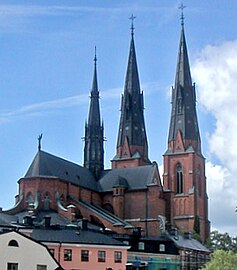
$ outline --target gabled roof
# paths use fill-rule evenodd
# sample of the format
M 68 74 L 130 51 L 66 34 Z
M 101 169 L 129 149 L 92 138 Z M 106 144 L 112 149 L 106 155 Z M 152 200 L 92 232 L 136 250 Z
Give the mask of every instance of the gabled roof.
M 148 185 L 152 184 L 152 177 L 155 173 L 156 167 L 154 164 L 151 165 L 126 168 L 113 169 L 106 172 L 103 173 L 105 173 L 102 177 L 99 182 L 100 183 L 101 191 L 105 192 L 108 191 L 112 191 L 114 186 L 118 183 L 118 179 L 122 178 L 124 183 L 126 183 L 125 188 L 127 188 L 127 190 L 131 190 L 142 189 L 147 188 Z
M 91 190 L 98 191 L 98 184 L 94 178 L 92 174 L 88 169 L 66 160 L 53 155 L 43 151 L 39 150 L 24 177 L 26 178 L 39 177 L 49 177 L 58 178 L 71 183 Z

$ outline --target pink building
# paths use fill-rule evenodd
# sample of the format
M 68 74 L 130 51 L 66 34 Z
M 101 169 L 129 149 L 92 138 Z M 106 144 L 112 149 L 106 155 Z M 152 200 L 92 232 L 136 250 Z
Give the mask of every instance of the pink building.
M 48 227 L 50 228 L 36 229 L 32 229 L 31 236 L 34 239 L 46 245 L 58 263 L 66 270 L 90 270 L 94 269 L 99 270 L 125 270 L 126 268 L 128 246 L 121 242 L 109 236 L 99 232 L 87 229 L 55 229 Z

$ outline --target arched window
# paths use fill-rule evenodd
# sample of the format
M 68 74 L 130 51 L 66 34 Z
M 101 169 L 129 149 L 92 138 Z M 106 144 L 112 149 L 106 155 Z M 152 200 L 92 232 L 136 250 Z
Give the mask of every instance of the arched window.
M 49 193 L 47 191 L 44 197 L 44 201 L 43 204 L 44 210 L 49 210 L 50 208 L 50 202 L 51 202 Z
M 8 246 L 17 247 L 19 247 L 18 242 L 15 240 L 10 240 L 8 244 Z
M 180 194 L 183 193 L 183 174 L 182 167 L 180 163 L 179 162 L 176 166 L 176 194 Z
M 34 202 L 33 196 L 31 192 L 30 191 L 27 195 L 26 200 L 27 200 L 27 204 L 30 206 L 31 206 L 35 203 Z

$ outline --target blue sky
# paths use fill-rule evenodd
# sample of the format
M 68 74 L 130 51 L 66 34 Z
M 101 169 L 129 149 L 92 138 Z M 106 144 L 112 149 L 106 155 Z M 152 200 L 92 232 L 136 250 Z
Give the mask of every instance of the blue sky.
M 166 151 L 170 109 L 170 89 L 174 82 L 180 30 L 180 1 L 167 0 L 127 1 L 72 1 L 68 0 L 34 1 L 0 1 L 0 141 L 1 187 L 0 206 L 6 209 L 14 205 L 14 196 L 17 192 L 17 180 L 23 176 L 37 151 L 37 136 L 43 132 L 42 149 L 46 151 L 82 165 L 84 126 L 88 114 L 89 94 L 92 82 L 94 47 L 97 46 L 98 69 L 98 77 L 101 99 L 101 111 L 104 122 L 106 139 L 105 145 L 106 157 L 106 167 L 110 168 L 110 161 L 115 153 L 119 117 L 120 97 L 123 90 L 130 38 L 130 15 L 135 14 L 135 41 L 141 86 L 144 91 L 145 101 L 145 117 L 149 146 L 150 160 L 156 160 L 162 168 L 162 154 Z M 197 87 L 199 125 L 201 129 L 203 153 L 207 161 L 207 175 L 210 210 L 210 218 L 213 228 L 235 234 L 237 221 L 235 210 L 237 198 L 234 191 L 237 187 L 237 144 L 234 139 L 237 129 L 236 119 L 237 111 L 236 105 L 237 61 L 237 2 L 230 0 L 224 2 L 220 0 L 194 1 L 184 1 L 185 31 L 187 41 L 192 75 Z

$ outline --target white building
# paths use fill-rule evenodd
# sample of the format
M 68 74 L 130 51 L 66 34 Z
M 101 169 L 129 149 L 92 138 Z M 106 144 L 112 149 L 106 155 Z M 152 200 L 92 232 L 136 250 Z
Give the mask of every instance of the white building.
M 60 266 L 50 253 L 46 246 L 34 240 L 30 239 L 30 238 L 15 231 L 12 231 L 0 234 L 0 252 L 1 256 L 0 263 L 0 269 L 3 270 L 50 270 L 63 269 Z

